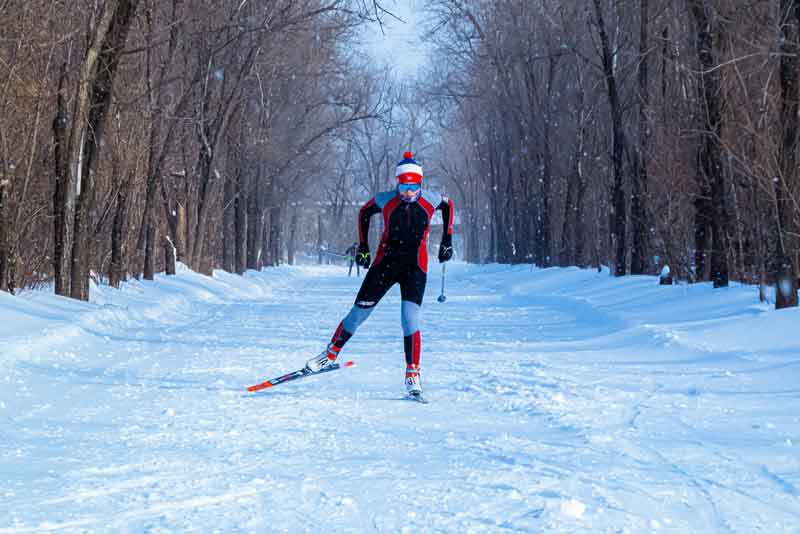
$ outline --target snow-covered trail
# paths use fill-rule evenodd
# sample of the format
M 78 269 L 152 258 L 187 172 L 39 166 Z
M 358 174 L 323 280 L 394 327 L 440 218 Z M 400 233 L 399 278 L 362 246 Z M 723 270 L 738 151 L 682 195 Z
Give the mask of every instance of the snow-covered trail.
M 613 278 L 592 271 L 453 264 L 448 273 L 447 303 L 437 303 L 439 265 L 433 262 L 423 314 L 423 380 L 428 406 L 402 400 L 404 364 L 397 288 L 388 295 L 347 346 L 342 357 L 358 361 L 355 367 L 248 395 L 243 387 L 296 368 L 322 348 L 351 304 L 360 282 L 340 267 L 279 268 L 241 278 L 220 273 L 214 281 L 190 273 L 151 284 L 131 284 L 121 293 L 103 289 L 93 307 L 40 297 L 5 318 L 45 328 L 0 347 L 15 357 L 0 360 L 0 532 L 283 532 L 800 532 L 800 341 L 785 334 L 800 317 L 792 311 L 778 315 L 757 305 L 754 289 L 737 287 L 715 292 L 704 286 L 658 287 L 652 277 Z

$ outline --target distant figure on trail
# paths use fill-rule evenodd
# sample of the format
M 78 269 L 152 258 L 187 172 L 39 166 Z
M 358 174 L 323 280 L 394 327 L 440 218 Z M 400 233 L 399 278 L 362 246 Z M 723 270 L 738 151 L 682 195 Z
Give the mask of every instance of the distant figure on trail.
M 354 242 L 351 246 L 346 249 L 345 254 L 348 258 L 349 263 L 348 276 L 351 276 L 352 271 L 354 264 L 355 264 L 358 277 L 360 274 L 360 266 L 356 260 L 356 256 L 358 248 L 358 242 Z
M 428 260 L 427 241 L 429 226 L 436 209 L 441 210 L 444 225 L 438 255 L 439 263 L 450 261 L 452 254 L 453 204 L 451 200 L 437 193 L 422 190 L 422 167 L 414 160 L 412 152 L 405 152 L 396 169 L 397 185 L 395 189 L 379 193 L 360 208 L 358 221 L 359 241 L 356 262 L 368 270 L 351 310 L 338 326 L 325 350 L 307 362 L 306 367 L 309 371 L 316 372 L 333 363 L 344 345 L 368 317 L 381 299 L 394 284 L 399 283 L 401 294 L 401 320 L 403 332 L 406 367 L 404 383 L 409 394 L 419 398 L 422 392 L 420 374 L 421 339 L 419 327 L 419 318 L 427 277 Z M 368 233 L 371 216 L 382 214 L 384 228 L 372 267 L 368 240 Z
M 670 269 L 668 265 L 665 265 L 662 269 L 659 276 L 659 281 L 660 285 L 672 285 L 673 281 L 672 277 L 670 273 Z

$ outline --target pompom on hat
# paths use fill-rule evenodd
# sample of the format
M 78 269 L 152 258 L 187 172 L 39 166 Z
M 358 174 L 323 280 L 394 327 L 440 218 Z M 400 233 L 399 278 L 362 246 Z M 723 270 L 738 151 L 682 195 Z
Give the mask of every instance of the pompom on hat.
M 422 167 L 413 158 L 412 152 L 408 151 L 403 153 L 403 159 L 397 164 L 396 171 L 396 177 L 399 184 L 421 184 L 423 173 Z

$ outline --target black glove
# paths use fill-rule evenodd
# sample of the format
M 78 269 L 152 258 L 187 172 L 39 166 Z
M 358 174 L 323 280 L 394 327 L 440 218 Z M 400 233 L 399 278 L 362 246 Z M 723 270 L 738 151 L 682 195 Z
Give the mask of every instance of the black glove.
M 452 240 L 449 236 L 445 236 L 442 240 L 439 248 L 438 257 L 439 262 L 443 263 L 451 259 L 453 254 Z
M 358 249 L 355 261 L 361 267 L 365 268 L 369 268 L 371 261 L 371 257 L 368 245 L 365 243 L 360 243 Z

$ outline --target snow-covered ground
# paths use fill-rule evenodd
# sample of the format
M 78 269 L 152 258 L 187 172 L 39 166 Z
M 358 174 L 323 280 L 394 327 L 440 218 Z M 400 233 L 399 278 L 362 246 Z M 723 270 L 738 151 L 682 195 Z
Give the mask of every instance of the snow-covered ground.
M 246 386 L 300 367 L 307 358 L 321 350 L 355 296 L 360 279 L 348 278 L 344 267 L 284 267 L 240 277 L 217 272 L 213 280 L 187 271 L 145 283 L 130 282 L 121 290 L 94 287 L 90 304 L 58 298 L 42 290 L 15 297 L 0 293 L 0 532 L 561 532 L 800 533 L 800 310 L 773 311 L 758 302 L 756 288 L 739 286 L 714 291 L 708 284 L 660 287 L 654 277 L 613 278 L 590 270 L 449 264 L 446 303 L 438 304 L 439 265 L 432 261 L 423 319 L 423 380 L 428 406 L 403 400 L 403 361 L 398 289 L 390 293 L 343 351 L 357 366 L 248 395 Z

